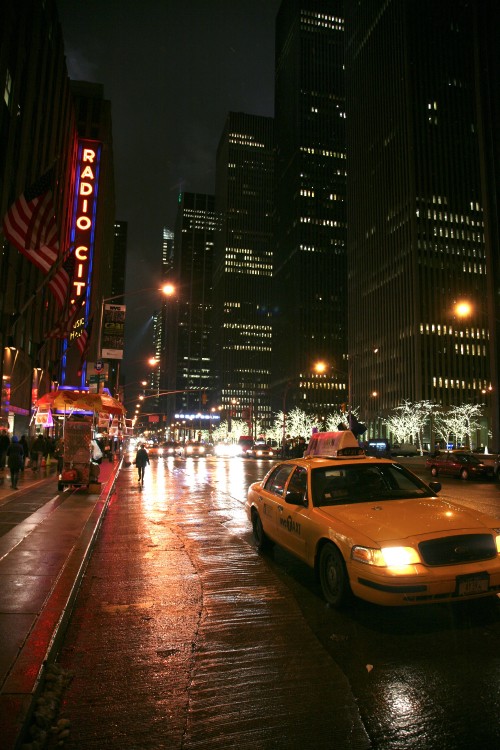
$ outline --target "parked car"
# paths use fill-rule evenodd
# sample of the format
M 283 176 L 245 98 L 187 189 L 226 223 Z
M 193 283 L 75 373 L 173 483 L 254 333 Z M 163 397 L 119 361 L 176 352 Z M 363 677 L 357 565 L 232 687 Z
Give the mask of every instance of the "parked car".
M 368 440 L 365 444 L 365 449 L 366 455 L 388 458 L 391 456 L 391 446 L 389 440 L 382 438 L 373 438 Z
M 483 448 L 483 450 L 475 450 L 474 453 L 485 465 L 493 467 L 494 476 L 497 480 L 500 479 L 500 455 L 496 453 L 485 453 Z
M 252 458 L 274 458 L 277 454 L 277 450 L 265 441 L 255 441 L 247 451 L 246 453 L 247 457 Z
M 494 466 L 486 464 L 471 452 L 459 451 L 452 451 L 432 456 L 426 459 L 426 467 L 430 469 L 431 475 L 435 477 L 440 474 L 459 477 L 464 480 L 472 478 L 483 479 L 495 479 Z
M 390 451 L 392 456 L 401 457 L 409 457 L 418 455 L 419 451 L 417 447 L 412 444 L 408 443 L 404 443 L 402 444 L 394 444 Z
M 500 532 L 498 519 L 436 497 L 442 485 L 435 480 L 426 484 L 405 467 L 393 460 L 366 456 L 351 431 L 332 433 L 333 438 L 315 446 L 315 452 L 308 456 L 275 463 L 265 477 L 249 487 L 246 509 L 257 547 L 261 550 L 275 542 L 311 567 L 316 573 L 326 600 L 333 606 L 342 606 L 353 594 L 375 604 L 398 606 L 462 601 L 482 597 L 497 597 L 500 589 Z

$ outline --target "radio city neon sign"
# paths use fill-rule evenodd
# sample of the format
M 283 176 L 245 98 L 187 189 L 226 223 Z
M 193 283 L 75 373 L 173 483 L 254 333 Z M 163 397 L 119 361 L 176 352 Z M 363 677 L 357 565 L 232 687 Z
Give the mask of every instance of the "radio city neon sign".
M 89 273 L 93 253 L 95 221 L 97 205 L 97 194 L 100 160 L 100 154 L 101 146 L 82 141 L 80 141 L 79 148 L 78 179 L 76 201 L 76 209 L 74 218 L 75 246 L 75 270 L 73 284 L 76 296 L 81 295 L 86 287 L 90 282 Z
M 91 283 L 95 236 L 95 227 L 100 166 L 101 144 L 91 141 L 80 140 L 78 147 L 75 194 L 71 234 L 75 248 L 74 253 L 75 265 L 72 283 L 73 292 L 72 297 L 76 298 L 83 295 L 88 299 L 87 290 Z M 79 336 L 85 320 L 85 315 L 75 323 L 71 338 Z

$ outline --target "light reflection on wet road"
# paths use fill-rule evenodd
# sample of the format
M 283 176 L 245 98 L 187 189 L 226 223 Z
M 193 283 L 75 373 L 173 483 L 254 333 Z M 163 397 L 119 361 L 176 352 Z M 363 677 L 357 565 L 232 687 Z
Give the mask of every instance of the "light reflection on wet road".
M 326 606 L 311 571 L 277 546 L 266 559 L 274 573 L 291 589 L 306 619 L 319 640 L 341 668 L 349 680 L 373 747 L 379 750 L 399 750 L 403 748 L 465 750 L 498 750 L 500 743 L 500 604 L 497 600 L 451 605 L 444 604 L 405 608 L 381 608 L 358 600 L 350 609 L 338 612 Z M 250 483 L 263 477 L 273 464 L 241 459 L 222 460 L 209 458 L 201 461 L 176 462 L 175 470 L 184 472 L 187 486 L 203 494 L 203 484 L 209 485 L 211 493 L 230 496 L 238 501 L 232 513 L 239 515 Z M 444 480 L 441 495 L 486 510 L 498 507 L 498 487 Z M 235 518 L 235 525 L 240 524 L 246 538 L 251 541 L 248 524 Z

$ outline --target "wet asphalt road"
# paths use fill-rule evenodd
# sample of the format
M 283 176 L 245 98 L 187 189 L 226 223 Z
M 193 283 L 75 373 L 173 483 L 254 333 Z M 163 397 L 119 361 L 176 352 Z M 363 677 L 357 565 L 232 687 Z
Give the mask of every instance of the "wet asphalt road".
M 120 514 L 114 514 L 114 524 L 105 524 L 79 597 L 59 662 L 75 675 L 61 711 L 73 724 L 67 749 L 104 747 L 102 734 L 95 727 L 105 721 L 114 721 L 113 737 L 122 737 L 124 748 L 206 748 L 247 747 L 237 740 L 217 741 L 217 732 L 208 742 L 206 713 L 236 675 L 219 665 L 224 685 L 214 684 L 209 657 L 205 671 L 193 671 L 192 644 L 203 631 L 202 601 L 210 592 L 204 591 L 200 565 L 222 567 L 219 555 L 201 561 L 195 548 L 205 533 L 193 503 L 211 503 L 211 514 L 218 527 L 246 544 L 245 567 L 259 565 L 249 609 L 237 610 L 248 615 L 248 624 L 241 622 L 242 651 L 228 658 L 240 661 L 237 686 L 240 691 L 241 669 L 259 669 L 267 668 L 258 647 L 266 636 L 270 648 L 275 648 L 270 631 L 255 624 L 267 615 L 264 603 L 274 577 L 291 595 L 320 650 L 308 646 L 300 657 L 303 641 L 298 639 L 296 653 L 290 653 L 290 666 L 311 671 L 325 681 L 325 710 L 339 700 L 328 680 L 332 674 L 344 692 L 351 691 L 365 733 L 357 731 L 349 740 L 317 730 L 322 721 L 308 701 L 309 685 L 305 681 L 296 683 L 296 716 L 284 714 L 279 684 L 261 697 L 242 689 L 241 712 L 246 710 L 245 702 L 274 701 L 282 732 L 268 726 L 250 737 L 248 748 L 358 748 L 438 750 L 498 750 L 500 743 L 500 604 L 499 600 L 405 608 L 382 608 L 359 601 L 341 613 L 326 606 L 311 571 L 277 547 L 266 557 L 253 552 L 251 534 L 242 508 L 248 485 L 267 471 L 269 462 L 209 459 L 152 463 L 142 492 L 124 472 L 114 503 L 127 503 L 134 515 L 135 539 L 130 538 L 130 554 L 111 555 L 112 543 L 120 533 Z M 499 485 L 479 485 L 444 479 L 442 495 L 500 514 Z M 143 705 L 128 704 L 126 695 L 137 695 L 152 651 L 166 660 L 157 674 L 157 689 L 145 696 Z M 190 554 L 178 569 L 169 571 L 170 584 L 165 586 L 165 560 L 157 551 L 179 550 L 187 543 Z M 112 566 L 125 566 L 135 591 L 116 591 L 112 579 L 103 573 Z M 208 618 L 215 618 L 230 598 L 244 595 L 234 590 L 212 596 Z M 186 701 L 192 678 L 208 683 L 199 703 Z M 141 742 L 129 744 L 130 710 L 135 711 L 133 722 L 145 723 Z M 137 655 L 125 673 L 118 654 L 132 647 Z M 167 610 L 160 631 L 153 611 L 160 600 Z M 89 668 L 102 677 L 102 691 L 95 688 L 96 677 L 86 683 Z M 166 476 L 171 487 L 176 487 L 176 498 L 165 496 Z M 164 721 L 163 739 L 159 745 L 155 722 Z M 141 538 L 141 559 L 131 559 Z M 241 545 L 231 563 L 237 569 Z M 196 726 L 204 726 L 204 734 L 198 737 Z M 218 536 L 217 545 L 224 545 L 225 536 Z M 224 638 L 225 622 L 218 637 Z M 227 555 L 234 553 L 228 542 Z

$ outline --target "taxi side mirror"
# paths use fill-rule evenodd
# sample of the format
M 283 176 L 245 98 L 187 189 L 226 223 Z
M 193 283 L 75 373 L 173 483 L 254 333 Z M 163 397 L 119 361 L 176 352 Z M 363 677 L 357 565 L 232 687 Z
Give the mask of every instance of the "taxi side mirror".
M 442 488 L 442 486 L 440 482 L 435 481 L 431 481 L 430 483 L 429 481 L 429 486 L 437 495 Z
M 285 500 L 286 504 L 300 505 L 306 507 L 308 506 L 307 499 L 305 493 L 291 491 L 286 493 Z

